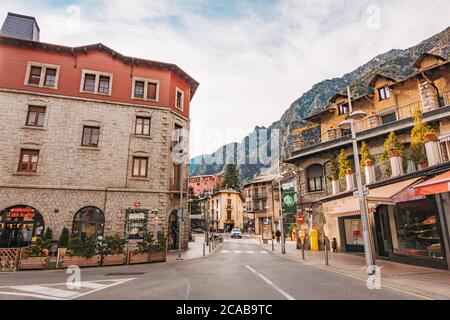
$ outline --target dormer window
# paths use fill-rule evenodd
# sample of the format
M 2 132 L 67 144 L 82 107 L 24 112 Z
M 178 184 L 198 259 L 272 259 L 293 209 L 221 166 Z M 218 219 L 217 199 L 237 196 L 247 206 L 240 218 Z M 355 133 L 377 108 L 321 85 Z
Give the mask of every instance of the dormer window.
M 343 115 L 348 113 L 348 106 L 344 103 L 340 104 L 339 103 L 338 109 L 339 115 Z
M 50 88 L 55 89 L 57 88 L 60 66 L 45 64 L 41 63 L 29 62 L 28 65 L 25 82 L 25 85 L 35 86 L 45 88 Z
M 82 72 L 82 76 L 80 88 L 80 92 L 85 93 L 90 93 L 104 95 L 111 95 L 112 91 L 112 78 L 113 78 L 112 74 L 102 72 L 83 70 Z
M 389 89 L 388 87 L 385 87 L 378 89 L 380 101 L 386 100 L 390 98 L 391 94 Z

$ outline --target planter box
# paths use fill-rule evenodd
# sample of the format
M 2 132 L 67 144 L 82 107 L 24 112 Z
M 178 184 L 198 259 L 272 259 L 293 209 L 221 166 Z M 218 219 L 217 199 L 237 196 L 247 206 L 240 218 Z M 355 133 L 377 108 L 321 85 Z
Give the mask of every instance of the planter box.
M 116 254 L 114 255 L 110 255 L 104 256 L 103 261 L 103 266 L 109 266 L 120 265 L 124 265 L 126 261 L 126 257 L 125 254 Z
M 166 260 L 166 254 L 165 252 L 162 252 L 158 253 L 151 253 L 150 256 L 150 262 L 165 262 Z
M 150 259 L 149 258 L 149 254 L 145 253 L 131 253 L 129 257 L 129 264 L 137 264 L 148 263 Z
M 81 267 L 87 267 L 98 266 L 99 262 L 99 256 L 94 256 L 90 258 L 87 258 L 79 256 L 72 256 L 66 255 L 62 258 L 61 265 L 64 269 L 65 268 L 69 266 L 74 265 Z
M 49 258 L 48 256 L 44 257 L 29 257 L 20 259 L 18 269 L 21 270 L 41 270 L 46 269 L 48 268 Z

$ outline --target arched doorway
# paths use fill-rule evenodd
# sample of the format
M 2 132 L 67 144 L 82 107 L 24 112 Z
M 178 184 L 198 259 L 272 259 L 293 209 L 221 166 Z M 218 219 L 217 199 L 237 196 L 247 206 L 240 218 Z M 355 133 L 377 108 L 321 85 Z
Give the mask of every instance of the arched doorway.
M 43 236 L 45 226 L 44 221 L 40 213 L 36 209 L 29 206 L 21 205 L 10 207 L 5 209 L 0 212 L 0 247 L 6 248 L 23 247 L 27 247 L 37 238 Z
M 178 250 L 179 245 L 178 230 L 178 222 L 177 211 L 175 210 L 173 211 L 172 211 L 169 217 L 169 224 L 168 228 L 169 238 L 169 250 Z
M 86 207 L 79 210 L 74 217 L 73 221 L 72 232 L 72 236 L 82 239 L 93 237 L 95 239 L 102 235 L 103 237 L 105 220 L 104 214 L 101 210 L 95 207 Z

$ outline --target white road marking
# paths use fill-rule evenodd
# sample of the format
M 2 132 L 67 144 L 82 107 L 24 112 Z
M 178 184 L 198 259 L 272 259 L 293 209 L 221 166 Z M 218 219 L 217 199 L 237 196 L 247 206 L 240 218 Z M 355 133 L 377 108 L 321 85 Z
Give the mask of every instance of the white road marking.
M 221 253 L 228 253 L 231 251 L 227 250 L 222 250 Z
M 247 250 L 247 253 L 249 254 L 253 254 L 256 252 L 252 250 Z
M 268 252 L 264 250 L 261 250 L 260 253 L 263 254 L 268 254 Z
M 243 253 L 242 252 L 241 250 L 234 250 L 234 253 L 239 254 Z
M 271 281 L 263 275 L 259 273 L 252 268 L 248 265 L 246 265 L 246 269 L 247 268 L 252 272 L 258 276 L 271 286 L 281 294 L 289 300 L 295 300 L 295 298 L 294 298 L 282 289 L 277 286 Z
M 125 279 L 116 279 L 81 282 L 79 284 L 82 289 L 68 289 L 66 283 L 43 284 L 33 285 L 9 286 L 4 286 L 0 287 L 0 294 L 6 295 L 30 297 L 53 300 L 70 300 L 91 294 L 98 291 L 107 289 L 114 286 L 136 279 L 137 278 L 127 278 Z M 83 288 L 94 289 L 92 290 L 83 291 Z

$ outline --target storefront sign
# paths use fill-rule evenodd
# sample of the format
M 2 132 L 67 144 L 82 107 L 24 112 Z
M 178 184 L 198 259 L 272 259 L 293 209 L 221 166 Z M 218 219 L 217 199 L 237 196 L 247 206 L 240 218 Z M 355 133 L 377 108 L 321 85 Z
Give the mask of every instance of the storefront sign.
M 9 218 L 25 218 L 32 219 L 34 218 L 36 214 L 32 208 L 13 208 L 7 213 L 6 217 Z
M 147 223 L 148 211 L 146 210 L 130 209 L 126 211 L 125 222 L 125 234 L 128 239 L 143 239 L 144 236 L 147 230 Z

